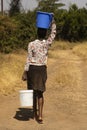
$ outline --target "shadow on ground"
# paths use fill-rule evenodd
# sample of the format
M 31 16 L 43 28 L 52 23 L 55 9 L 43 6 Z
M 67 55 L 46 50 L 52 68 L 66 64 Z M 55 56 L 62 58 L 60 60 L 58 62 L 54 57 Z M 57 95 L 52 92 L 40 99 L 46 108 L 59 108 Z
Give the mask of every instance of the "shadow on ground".
M 27 108 L 18 108 L 18 112 L 17 110 L 16 113 L 14 117 L 12 118 L 14 118 L 21 121 L 29 121 L 29 120 L 34 118 L 34 114 L 33 109 Z

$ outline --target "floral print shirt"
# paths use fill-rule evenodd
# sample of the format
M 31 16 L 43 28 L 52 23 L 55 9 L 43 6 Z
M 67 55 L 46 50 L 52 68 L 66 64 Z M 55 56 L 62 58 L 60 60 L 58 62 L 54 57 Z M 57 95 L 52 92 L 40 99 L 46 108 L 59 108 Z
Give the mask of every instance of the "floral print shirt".
M 51 29 L 51 33 L 46 41 L 45 39 L 43 40 L 36 39 L 36 40 L 29 43 L 28 48 L 28 54 L 27 59 L 24 69 L 26 71 L 30 70 L 29 69 L 29 65 L 35 65 L 40 66 L 48 64 L 47 63 L 47 59 L 48 49 L 49 47 L 52 43 L 55 37 L 56 33 L 56 24 L 54 23 L 52 23 Z

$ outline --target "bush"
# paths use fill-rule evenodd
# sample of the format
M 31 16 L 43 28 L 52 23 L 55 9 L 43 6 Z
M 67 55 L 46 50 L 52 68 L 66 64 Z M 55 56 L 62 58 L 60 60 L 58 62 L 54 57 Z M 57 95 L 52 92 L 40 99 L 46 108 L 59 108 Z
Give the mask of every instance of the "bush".
M 17 38 L 15 36 L 15 31 L 16 33 L 17 26 L 16 22 L 13 21 L 13 20 L 6 16 L 0 16 L 0 40 L 1 38 L 0 43 L 0 51 L 3 52 L 9 53 L 14 47 L 14 42 L 17 41 Z M 12 42 L 13 36 L 15 40 L 15 41 L 13 40 Z
M 30 12 L 26 13 L 19 14 L 13 17 L 1 16 L 0 17 L 0 40 L 1 38 L 0 43 L 0 52 L 3 52 L 8 53 L 15 49 L 24 48 L 22 49 L 27 49 L 27 46 L 29 42 L 35 39 L 36 35 L 35 20 L 35 16 L 34 12 L 32 12 L 28 11 Z M 32 21 L 31 19 L 32 17 Z

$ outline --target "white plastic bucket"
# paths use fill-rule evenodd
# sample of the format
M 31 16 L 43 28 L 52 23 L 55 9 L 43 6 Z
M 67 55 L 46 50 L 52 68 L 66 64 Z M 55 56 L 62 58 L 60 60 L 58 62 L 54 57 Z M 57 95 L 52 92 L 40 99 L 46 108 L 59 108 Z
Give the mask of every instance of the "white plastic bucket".
M 21 90 L 19 91 L 20 95 L 20 103 L 22 107 L 27 107 L 28 106 L 32 107 L 33 105 L 33 90 Z

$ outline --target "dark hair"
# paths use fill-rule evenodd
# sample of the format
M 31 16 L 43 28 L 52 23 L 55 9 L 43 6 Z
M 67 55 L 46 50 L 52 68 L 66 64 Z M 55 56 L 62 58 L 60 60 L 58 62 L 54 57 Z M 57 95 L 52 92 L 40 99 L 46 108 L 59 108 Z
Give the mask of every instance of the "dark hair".
M 38 38 L 43 39 L 45 38 L 47 33 L 47 29 L 42 28 L 38 28 L 37 31 Z

